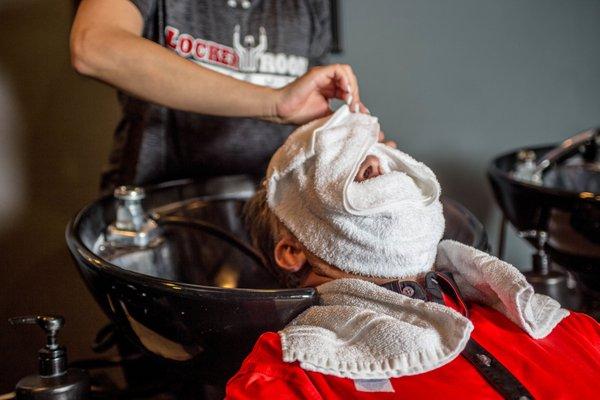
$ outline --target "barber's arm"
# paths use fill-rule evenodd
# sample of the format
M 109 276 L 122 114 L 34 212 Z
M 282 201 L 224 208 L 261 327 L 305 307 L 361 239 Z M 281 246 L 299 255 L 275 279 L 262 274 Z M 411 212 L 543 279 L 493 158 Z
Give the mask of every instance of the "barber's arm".
M 202 67 L 141 36 L 144 22 L 140 11 L 128 0 L 83 0 L 78 10 L 71 33 L 71 46 L 72 64 L 79 73 L 101 80 L 145 100 L 180 110 L 211 115 L 260 118 L 280 123 L 304 123 L 329 113 L 328 100 L 334 97 L 345 101 L 352 95 L 352 110 L 357 103 L 364 110 L 360 101 L 356 77 L 348 65 L 332 65 L 313 68 L 306 74 L 282 89 L 272 89 L 247 83 Z

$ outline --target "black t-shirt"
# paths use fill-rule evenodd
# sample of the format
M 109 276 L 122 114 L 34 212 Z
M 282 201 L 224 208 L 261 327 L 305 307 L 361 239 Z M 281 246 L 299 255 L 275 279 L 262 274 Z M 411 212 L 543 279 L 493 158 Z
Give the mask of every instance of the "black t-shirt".
M 145 22 L 143 36 L 172 50 L 177 54 L 201 65 L 238 78 L 262 85 L 281 87 L 301 75 L 311 66 L 321 64 L 329 51 L 331 39 L 329 5 L 327 0 L 131 0 L 141 12 Z M 140 100 L 120 92 L 119 97 L 123 111 L 123 117 L 117 128 L 108 168 L 103 175 L 102 186 L 107 189 L 117 184 L 133 184 L 140 185 L 172 179 L 246 173 L 262 175 L 270 157 L 294 127 L 278 125 L 253 119 L 215 117 L 173 110 Z

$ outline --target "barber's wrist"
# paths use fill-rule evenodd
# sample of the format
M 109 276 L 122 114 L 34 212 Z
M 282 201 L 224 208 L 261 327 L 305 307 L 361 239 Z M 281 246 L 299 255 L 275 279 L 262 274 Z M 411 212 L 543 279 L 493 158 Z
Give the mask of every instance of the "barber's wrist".
M 265 91 L 262 102 L 262 113 L 260 118 L 266 121 L 275 123 L 282 124 L 286 123 L 284 119 L 279 112 L 279 106 L 282 100 L 282 96 L 283 94 L 281 89 L 265 88 Z

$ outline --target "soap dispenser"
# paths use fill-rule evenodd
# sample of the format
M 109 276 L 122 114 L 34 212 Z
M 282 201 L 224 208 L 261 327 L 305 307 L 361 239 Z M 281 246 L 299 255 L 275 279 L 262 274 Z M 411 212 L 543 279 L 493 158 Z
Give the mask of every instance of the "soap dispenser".
M 66 348 L 57 344 L 57 334 L 64 324 L 64 318 L 60 316 L 22 316 L 8 319 L 12 325 L 25 324 L 36 324 L 44 330 L 47 336 L 47 344 L 38 352 L 39 370 L 39 375 L 31 375 L 23 378 L 17 383 L 15 391 L 17 400 L 71 400 L 87 398 L 90 387 L 89 377 L 85 371 L 75 368 L 67 368 L 67 357 Z

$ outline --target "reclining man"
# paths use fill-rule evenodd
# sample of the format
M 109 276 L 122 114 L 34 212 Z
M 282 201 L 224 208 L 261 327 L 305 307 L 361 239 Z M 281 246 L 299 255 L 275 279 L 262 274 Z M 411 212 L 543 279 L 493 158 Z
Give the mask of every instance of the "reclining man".
M 247 205 L 247 220 L 254 245 L 261 250 L 273 271 L 287 287 L 316 286 L 320 303 L 305 311 L 279 332 L 263 334 L 239 371 L 227 384 L 227 399 L 411 398 L 506 398 L 521 399 L 594 398 L 600 375 L 600 326 L 588 316 L 567 311 L 551 298 L 536 293 L 515 267 L 478 250 L 459 243 L 441 239 L 444 227 L 439 185 L 431 169 L 402 152 L 377 143 L 379 128 L 376 117 L 351 113 L 344 106 L 328 119 L 318 120 L 299 128 L 273 156 L 263 185 Z

